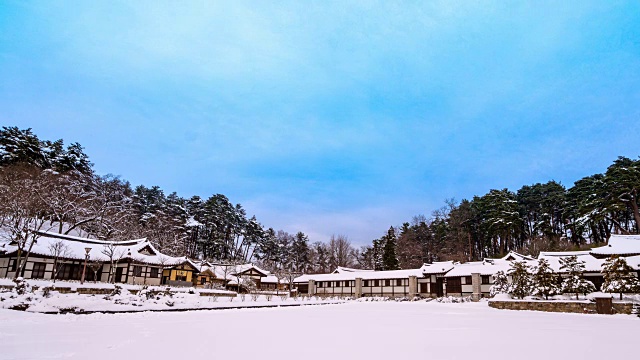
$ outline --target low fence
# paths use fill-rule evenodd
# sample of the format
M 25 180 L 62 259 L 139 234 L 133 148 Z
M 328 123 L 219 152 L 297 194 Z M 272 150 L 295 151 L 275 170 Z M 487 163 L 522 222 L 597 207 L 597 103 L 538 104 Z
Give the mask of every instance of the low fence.
M 500 301 L 493 300 L 489 302 L 489 306 L 496 309 L 513 310 L 524 310 L 550 312 L 577 313 L 598 313 L 595 302 L 583 301 L 526 301 L 522 300 Z M 631 314 L 633 310 L 633 304 L 625 302 L 612 302 L 612 313 L 619 314 Z

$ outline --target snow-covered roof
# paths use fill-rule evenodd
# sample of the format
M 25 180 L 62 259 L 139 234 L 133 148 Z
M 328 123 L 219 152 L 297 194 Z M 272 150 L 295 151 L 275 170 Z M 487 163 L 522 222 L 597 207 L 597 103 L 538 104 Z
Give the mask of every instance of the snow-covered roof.
M 250 271 L 250 270 L 254 270 L 266 276 L 270 275 L 270 272 L 266 270 L 260 268 L 251 263 L 246 264 L 238 265 L 237 264 L 235 272 L 234 270 L 232 274 L 239 274 Z
M 361 269 L 357 269 L 344 267 L 338 267 L 332 272 L 335 273 L 356 272 L 373 272 L 374 270 Z
M 253 269 L 260 273 L 265 274 L 265 278 L 269 276 L 271 273 L 250 263 L 238 265 L 216 264 L 211 264 L 207 262 L 202 262 L 201 272 L 208 272 L 214 274 L 216 278 L 220 279 L 224 279 L 228 281 L 232 281 L 236 278 L 236 274 L 241 274 L 250 270 Z M 264 277 L 263 277 L 261 281 L 264 281 Z
M 591 255 L 589 251 L 569 251 L 567 252 L 541 252 L 538 259 L 546 259 L 549 263 L 551 268 L 556 272 L 564 272 L 564 270 L 560 270 L 560 259 L 572 256 L 576 256 L 578 261 L 584 261 L 585 265 L 585 272 L 599 272 L 602 270 L 602 266 L 606 260 L 605 258 L 598 258 Z M 628 257 L 626 259 L 627 263 L 635 270 L 640 270 L 640 255 Z M 533 265 L 538 264 L 535 261 Z
M 591 254 L 598 256 L 623 255 L 622 256 L 640 255 L 640 235 L 611 235 L 607 245 L 591 249 Z
M 475 273 L 478 273 L 482 275 L 493 275 L 499 271 L 503 271 L 506 272 L 510 267 L 512 262 L 507 260 L 499 259 L 494 259 L 494 261 L 484 261 L 470 262 L 462 264 L 456 264 L 450 271 L 446 273 L 445 277 L 453 277 L 470 276 Z
M 85 249 L 89 249 L 89 255 L 91 260 L 104 261 L 110 261 L 109 256 L 105 253 L 108 246 L 114 245 L 114 257 L 122 260 L 127 259 L 143 263 L 170 266 L 175 266 L 186 263 L 198 268 L 197 265 L 185 257 L 173 257 L 160 253 L 147 238 L 122 241 L 112 241 L 92 239 L 60 234 L 51 232 L 39 232 L 39 236 L 36 241 L 31 250 L 32 255 L 52 256 L 52 252 L 51 247 L 62 241 L 68 250 L 66 254 L 62 257 L 66 259 L 84 260 L 86 252 Z M 18 247 L 9 243 L 5 243 L 3 247 L 8 255 L 9 254 L 17 251 Z
M 521 261 L 534 260 L 534 258 L 530 256 L 520 254 L 516 252 L 512 251 L 511 250 L 508 254 L 501 258 L 499 259 L 501 260 L 516 261 Z M 495 259 L 490 259 L 493 260 L 497 260 Z
M 422 269 L 406 269 L 404 270 L 372 271 L 356 271 L 339 273 L 321 274 L 306 274 L 299 277 L 293 281 L 297 283 L 308 282 L 309 280 L 322 281 L 335 281 L 354 280 L 357 278 L 361 278 L 364 280 L 387 279 L 402 279 L 411 276 L 423 277 Z
M 425 274 L 441 274 L 446 273 L 451 270 L 454 266 L 454 262 L 452 261 L 442 261 L 440 262 L 434 262 L 430 264 L 425 264 L 421 267 L 421 271 Z
M 286 283 L 285 279 L 282 279 L 278 280 L 278 278 L 274 275 L 269 275 L 265 277 L 262 277 L 260 280 L 261 283 L 278 283 L 282 284 Z

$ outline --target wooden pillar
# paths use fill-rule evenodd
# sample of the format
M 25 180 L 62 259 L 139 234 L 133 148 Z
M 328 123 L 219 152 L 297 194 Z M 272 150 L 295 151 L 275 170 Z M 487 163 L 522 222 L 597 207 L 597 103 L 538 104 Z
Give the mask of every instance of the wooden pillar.
M 308 295 L 311 296 L 316 295 L 315 280 L 309 280 L 308 283 Z
M 418 292 L 418 287 L 417 276 L 409 276 L 409 298 L 412 299 L 417 296 Z
M 356 278 L 355 281 L 355 298 L 361 298 L 362 296 L 362 278 Z
M 479 273 L 473 273 L 471 274 L 472 282 L 472 295 L 471 297 L 472 301 L 478 301 L 482 298 L 481 283 L 481 274 Z

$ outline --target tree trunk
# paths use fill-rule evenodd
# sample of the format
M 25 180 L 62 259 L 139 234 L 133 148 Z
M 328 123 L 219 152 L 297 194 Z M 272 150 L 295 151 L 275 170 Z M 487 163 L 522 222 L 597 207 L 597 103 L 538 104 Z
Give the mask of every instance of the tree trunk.
M 635 188 L 631 193 L 631 199 L 630 203 L 633 210 L 634 217 L 636 224 L 636 232 L 640 234 L 640 210 L 637 203 L 637 191 Z

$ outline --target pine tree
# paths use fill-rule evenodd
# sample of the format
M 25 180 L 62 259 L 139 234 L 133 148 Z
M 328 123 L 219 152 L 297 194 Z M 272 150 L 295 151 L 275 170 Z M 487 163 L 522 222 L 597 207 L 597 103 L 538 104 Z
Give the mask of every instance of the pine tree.
M 592 282 L 585 280 L 583 277 L 585 266 L 585 261 L 579 261 L 575 255 L 567 257 L 560 258 L 561 270 L 565 270 L 567 272 L 567 276 L 564 280 L 561 288 L 563 293 L 574 293 L 576 296 L 576 300 L 578 300 L 579 293 L 585 295 L 596 290 Z
M 387 235 L 385 241 L 383 257 L 383 264 L 384 270 L 395 270 L 399 269 L 399 262 L 397 254 L 396 237 L 394 228 L 390 227 Z
M 385 270 L 383 261 L 384 245 L 385 237 L 379 239 L 373 240 L 372 247 L 372 255 L 373 269 L 377 271 Z
M 493 297 L 498 294 L 506 294 L 510 292 L 510 286 L 507 275 L 502 271 L 497 271 L 493 276 L 493 280 L 494 278 L 493 284 L 490 289 L 490 296 Z
M 640 291 L 640 284 L 637 277 L 633 273 L 634 270 L 629 266 L 624 258 L 612 256 L 603 263 L 602 273 L 604 279 L 602 287 L 602 291 L 612 293 L 620 293 L 620 300 L 622 300 L 623 293 L 634 292 Z
M 514 261 L 508 271 L 508 275 L 512 277 L 512 281 L 509 293 L 513 296 L 521 299 L 531 294 L 532 284 L 531 275 L 529 271 L 530 269 L 526 262 L 522 261 Z
M 535 268 L 535 271 L 533 275 L 533 294 L 535 295 L 544 296 L 548 300 L 549 295 L 555 295 L 559 290 L 558 279 L 552 268 L 550 266 L 549 262 L 545 259 L 539 259 L 538 264 Z

